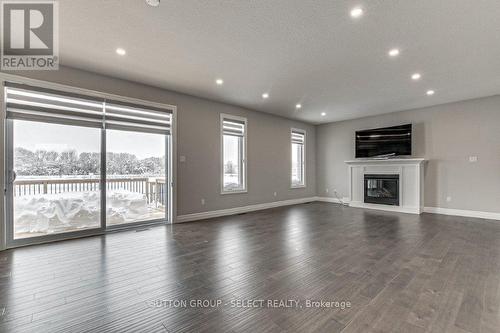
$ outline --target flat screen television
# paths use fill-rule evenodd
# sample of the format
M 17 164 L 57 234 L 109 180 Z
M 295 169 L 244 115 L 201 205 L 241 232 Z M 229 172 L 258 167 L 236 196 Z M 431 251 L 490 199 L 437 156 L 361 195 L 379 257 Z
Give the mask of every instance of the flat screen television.
M 381 157 L 404 156 L 408 156 L 412 154 L 412 124 L 406 124 L 404 125 L 374 129 L 356 131 L 356 150 L 355 152 L 356 158 L 370 158 Z

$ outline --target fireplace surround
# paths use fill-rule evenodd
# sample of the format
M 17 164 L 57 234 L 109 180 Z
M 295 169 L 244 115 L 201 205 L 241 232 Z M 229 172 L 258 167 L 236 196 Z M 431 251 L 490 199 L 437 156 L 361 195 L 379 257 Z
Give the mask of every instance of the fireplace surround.
M 424 199 L 424 168 L 426 160 L 419 158 L 394 158 L 390 159 L 359 159 L 347 161 L 349 173 L 349 206 L 356 207 L 419 214 L 423 213 Z M 365 181 L 372 185 L 368 188 L 365 198 Z M 372 175 L 380 178 L 377 184 L 377 180 L 373 180 Z

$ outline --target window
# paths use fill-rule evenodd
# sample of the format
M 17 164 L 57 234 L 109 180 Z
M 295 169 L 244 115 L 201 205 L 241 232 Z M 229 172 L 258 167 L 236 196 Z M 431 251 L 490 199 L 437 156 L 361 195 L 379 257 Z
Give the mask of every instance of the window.
M 305 139 L 306 135 L 305 131 L 296 129 L 292 129 L 291 134 L 291 186 L 294 188 L 301 187 L 305 187 Z
M 101 171 L 100 153 L 101 149 L 101 130 L 98 128 L 12 119 L 13 135 L 13 166 L 12 188 L 13 192 L 12 203 L 12 239 L 22 239 L 100 228 L 101 196 L 99 189 Z
M 124 102 L 107 100 L 105 105 L 106 119 L 106 179 L 107 207 L 106 216 L 107 224 L 110 228 L 135 223 L 142 223 L 148 221 L 159 221 L 168 218 L 168 205 L 170 196 L 168 182 L 169 175 L 168 164 L 170 148 L 170 130 L 172 119 L 171 114 L 162 109 L 151 106 L 143 106 Z
M 222 193 L 231 193 L 246 192 L 246 134 L 247 120 L 244 118 L 221 114 L 221 145 L 222 151 L 221 162 L 221 186 Z
M 171 129 L 174 113 L 174 107 L 111 96 L 84 95 L 79 92 L 62 91 L 16 83 L 5 82 L 4 94 L 5 98 L 7 143 L 7 195 L 8 219 L 7 228 L 9 245 L 23 245 L 38 241 L 61 239 L 103 231 L 107 228 L 133 223 L 165 222 L 171 215 L 171 151 Z
M 163 134 L 146 132 L 109 129 L 106 134 L 106 144 L 107 152 L 106 161 L 107 215 L 107 226 L 114 226 L 146 221 L 165 219 L 168 206 L 166 179 L 167 175 L 165 155 L 168 149 L 167 136 Z

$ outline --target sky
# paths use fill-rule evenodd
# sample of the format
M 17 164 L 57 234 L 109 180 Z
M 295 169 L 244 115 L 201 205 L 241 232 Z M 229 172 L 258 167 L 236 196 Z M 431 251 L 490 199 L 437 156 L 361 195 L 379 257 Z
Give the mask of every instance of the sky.
M 14 123 L 14 146 L 28 149 L 32 151 L 45 149 L 60 152 L 73 149 L 77 151 L 78 154 L 84 152 L 100 152 L 100 129 L 74 126 L 15 120 Z M 163 135 L 145 133 L 107 130 L 107 151 L 110 152 L 120 153 L 124 152 L 134 154 L 140 159 L 151 157 L 158 157 L 165 156 L 165 139 Z

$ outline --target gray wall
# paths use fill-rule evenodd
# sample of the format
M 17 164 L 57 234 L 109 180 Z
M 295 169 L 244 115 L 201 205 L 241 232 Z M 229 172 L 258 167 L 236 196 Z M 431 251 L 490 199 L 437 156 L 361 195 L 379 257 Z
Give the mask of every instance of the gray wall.
M 317 126 L 316 132 L 317 156 L 317 196 L 333 197 L 333 189 L 337 189 L 341 196 L 348 196 L 348 169 L 344 161 L 354 159 L 354 134 L 356 130 L 410 123 L 414 124 L 413 148 L 414 157 L 423 157 L 429 160 L 425 172 L 425 206 L 478 211 L 500 212 L 500 96 L 491 97 L 446 104 L 432 107 L 346 121 Z M 478 156 L 478 163 L 469 163 L 469 156 Z M 451 201 L 447 202 L 446 197 L 451 197 Z M 327 195 L 326 188 L 331 189 Z
M 59 71 L 22 72 L 24 76 L 72 86 L 158 102 L 172 104 L 178 107 L 177 147 L 178 155 L 186 156 L 186 162 L 177 164 L 178 189 L 177 214 L 181 215 L 199 212 L 216 210 L 297 198 L 312 197 L 316 195 L 315 178 L 315 126 L 239 107 L 177 93 L 122 80 L 107 77 L 75 69 L 62 67 Z M 248 121 L 248 194 L 220 195 L 220 147 L 219 114 L 224 113 L 247 117 Z M 307 148 L 306 177 L 307 187 L 303 189 L 290 189 L 290 127 L 300 128 L 307 131 Z M 201 197 L 206 199 L 205 205 L 201 206 Z M 277 192 L 277 196 L 273 197 L 273 192 Z

